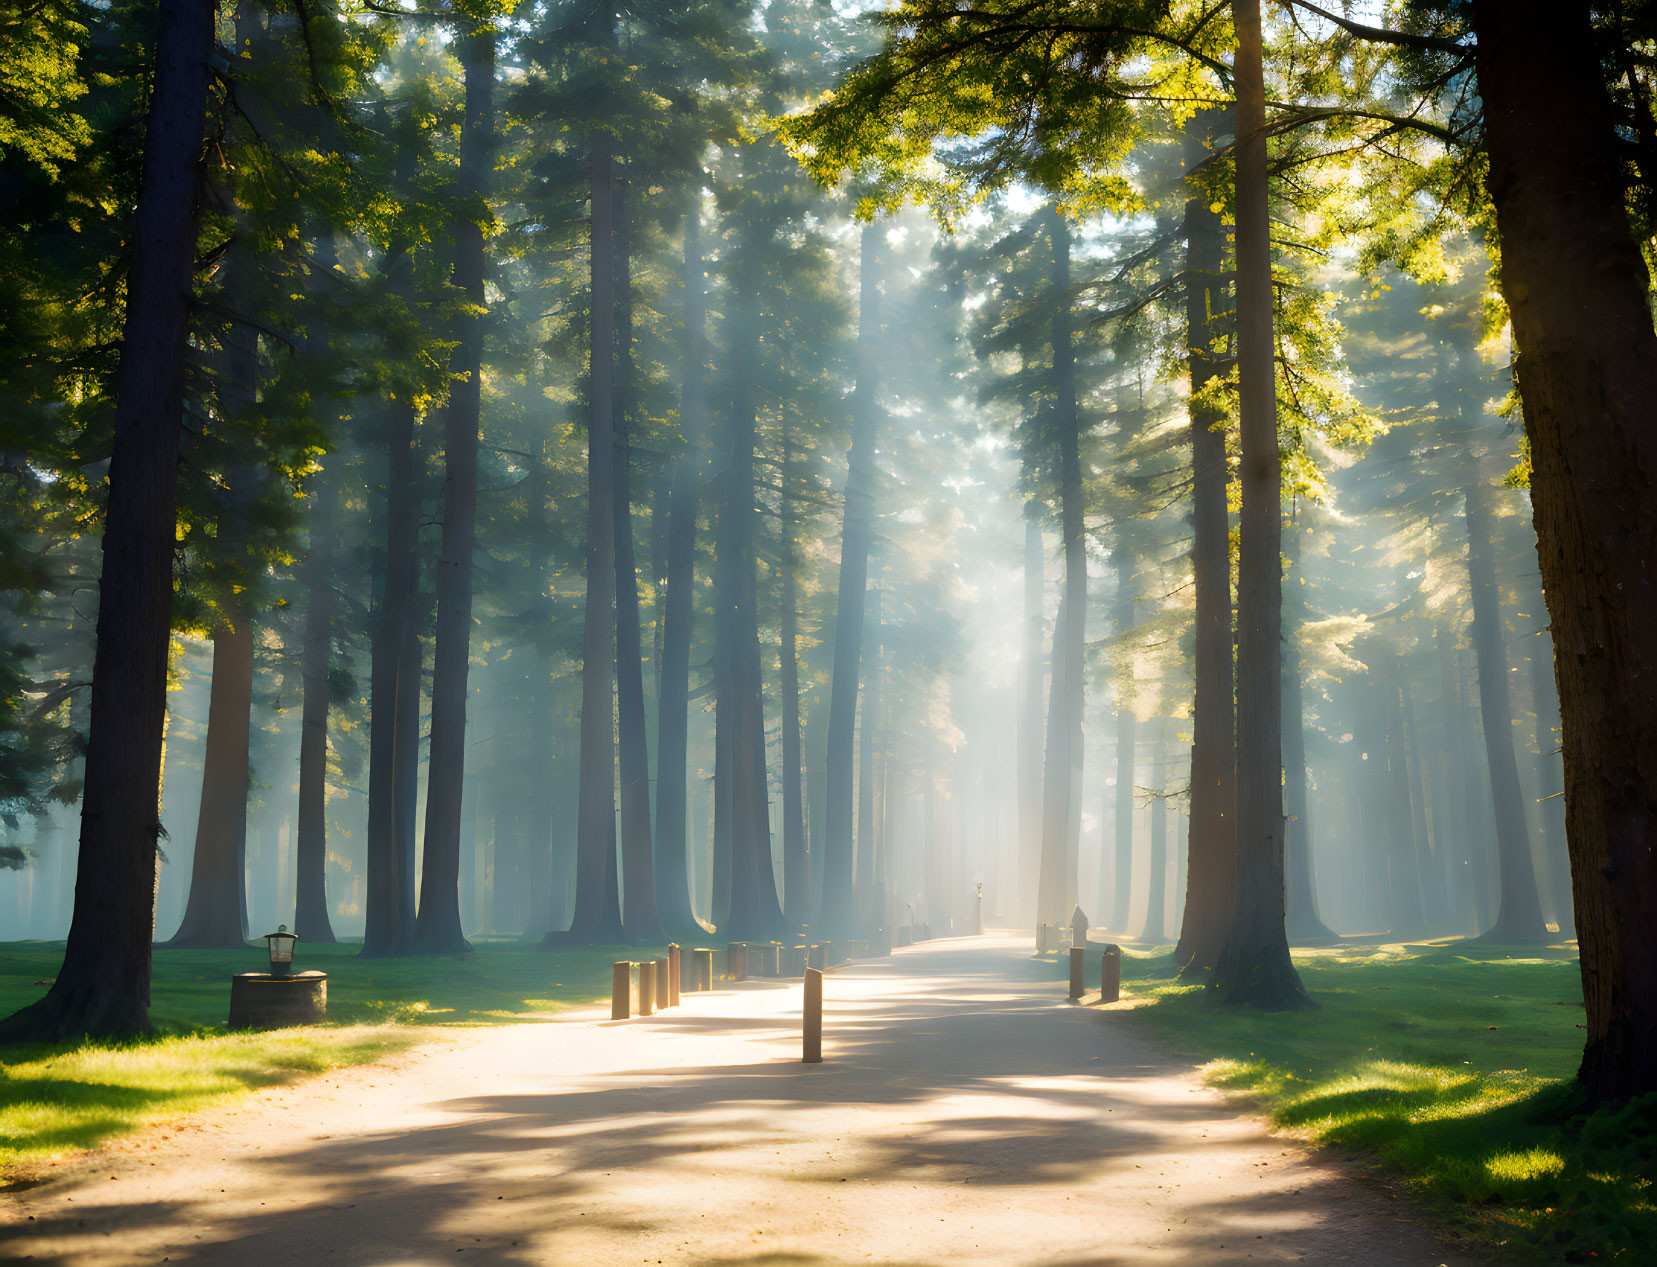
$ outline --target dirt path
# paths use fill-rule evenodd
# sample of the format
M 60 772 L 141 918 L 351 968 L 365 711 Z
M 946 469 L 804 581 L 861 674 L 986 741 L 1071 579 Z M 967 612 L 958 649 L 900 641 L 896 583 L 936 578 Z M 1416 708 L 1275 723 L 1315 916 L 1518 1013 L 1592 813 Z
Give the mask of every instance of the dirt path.
M 595 1020 L 453 1032 L 400 1058 L 262 1092 L 239 1106 L 131 1136 L 4 1202 L 0 1260 L 54 1263 L 427 1264 L 469 1259 L 502 1264 L 954 1264 L 1219 1264 L 1303 1261 L 1398 1266 L 1458 1263 L 1381 1188 L 1284 1143 L 1126 1032 L 1119 1015 L 1065 1004 L 1047 969 L 1028 962 L 1026 941 L 992 937 L 930 943 L 829 974 L 824 1065 L 799 1065 L 800 986 L 766 983 L 686 998 L 682 1009 L 626 1023 Z

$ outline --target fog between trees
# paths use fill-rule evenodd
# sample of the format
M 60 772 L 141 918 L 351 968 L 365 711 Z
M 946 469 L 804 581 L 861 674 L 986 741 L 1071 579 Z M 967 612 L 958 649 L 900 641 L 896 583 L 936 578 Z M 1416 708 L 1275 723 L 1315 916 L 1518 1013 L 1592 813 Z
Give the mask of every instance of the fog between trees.
M 972 929 L 978 884 L 991 923 L 1066 923 L 1077 905 L 1114 936 L 1165 945 L 1227 997 L 1277 1007 L 1301 1001 L 1285 947 L 1349 935 L 1557 940 L 1574 932 L 1564 750 L 1624 670 L 1556 676 L 1550 626 L 1589 609 L 1587 544 L 1563 544 L 1599 495 L 1563 467 L 1553 421 L 1582 385 L 1568 365 L 1533 387 L 1556 316 L 1526 316 L 1511 270 L 1547 268 L 1546 248 L 1502 228 L 1525 174 L 1502 166 L 1499 82 L 1537 43 L 1479 6 L 1428 6 L 1371 27 L 1296 3 L 1265 13 L 1108 4 L 1060 58 L 922 3 L 872 22 L 822 5 L 223 7 L 167 0 L 160 7 L 49 5 L 29 20 L 60 49 L 11 92 L 5 224 L 12 363 L 5 385 L 4 938 L 71 938 L 63 985 L 28 1023 L 70 1033 L 141 1025 L 149 945 L 231 946 L 284 922 L 308 939 L 363 938 L 364 955 L 459 953 L 484 936 L 567 944 L 864 936 L 914 923 L 939 936 Z M 1590 50 L 1573 72 L 1584 109 L 1650 109 Z M 1603 211 L 1619 260 L 1645 215 L 1643 164 Z M 1579 875 L 1606 832 L 1598 809 L 1574 825 Z M 1596 929 L 1627 928 L 1619 889 L 1594 905 Z M 99 976 L 115 938 L 136 950 L 128 978 Z M 1566 5 L 1559 37 L 1581 53 L 1588 10 Z M 1590 1000 L 1591 1046 L 1624 1004 Z M 1605 759 L 1578 750 L 1573 805 Z M 158 845 L 152 929 L 139 898 Z M 161 830 L 145 814 L 154 747 Z M 1064 27 L 1043 5 L 1018 21 Z

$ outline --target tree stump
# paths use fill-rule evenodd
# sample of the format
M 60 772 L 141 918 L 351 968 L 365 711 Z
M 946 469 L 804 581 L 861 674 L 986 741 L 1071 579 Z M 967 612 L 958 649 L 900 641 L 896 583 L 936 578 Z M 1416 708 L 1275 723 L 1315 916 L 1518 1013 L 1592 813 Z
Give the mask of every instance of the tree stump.
M 231 1029 L 268 1029 L 319 1023 L 326 1019 L 326 973 L 312 970 L 284 977 L 263 973 L 240 973 L 232 977 L 228 1024 Z

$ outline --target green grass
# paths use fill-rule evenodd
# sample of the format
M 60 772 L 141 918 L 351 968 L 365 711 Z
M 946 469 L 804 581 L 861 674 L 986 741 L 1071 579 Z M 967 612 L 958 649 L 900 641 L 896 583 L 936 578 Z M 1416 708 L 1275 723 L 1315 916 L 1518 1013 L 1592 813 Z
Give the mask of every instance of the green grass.
M 28 1180 L 39 1163 L 142 1127 L 216 1104 L 257 1089 L 337 1067 L 365 1063 L 413 1043 L 414 1035 L 381 1026 L 334 1028 L 321 1027 L 262 1033 L 168 1036 L 117 1045 L 90 1044 L 32 1051 L 36 1054 L 0 1065 L 0 1190 Z
M 544 1019 L 546 1015 L 609 997 L 611 964 L 616 960 L 658 954 L 659 950 L 622 947 L 571 948 L 548 952 L 526 942 L 483 942 L 470 956 L 385 959 L 359 959 L 357 944 L 316 945 L 300 942 L 295 951 L 295 970 L 319 969 L 328 973 L 328 1016 L 336 1024 L 411 1024 L 478 1025 Z M 152 1023 L 163 1032 L 193 1033 L 224 1026 L 232 974 L 267 969 L 268 962 L 262 942 L 243 951 L 155 950 L 152 971 Z M 62 959 L 62 943 L 9 943 L 0 945 L 0 1016 L 39 998 Z
M 228 1031 L 225 1024 L 231 975 L 268 966 L 262 943 L 244 951 L 156 950 L 153 963 L 151 1016 L 156 1034 L 127 1044 L 0 1045 L 0 1187 L 25 1181 L 42 1161 L 255 1090 L 335 1067 L 369 1062 L 416 1041 L 405 1026 L 502 1024 L 543 1020 L 550 1014 L 608 997 L 612 961 L 656 952 L 634 948 L 576 948 L 547 952 L 525 943 L 483 943 L 475 953 L 461 958 L 359 959 L 356 945 L 298 945 L 296 969 L 318 968 L 329 973 L 327 1025 L 263 1033 Z M 62 943 L 0 944 L 0 1016 L 40 998 L 62 960 Z
M 1296 953 L 1302 980 L 1320 1008 L 1310 1012 L 1267 1014 L 1216 1008 L 1201 988 L 1172 982 L 1169 957 L 1129 957 L 1123 968 L 1136 1007 L 1127 1014 L 1179 1053 L 1203 1062 L 1211 1083 L 1250 1096 L 1268 1110 L 1277 1126 L 1318 1142 L 1358 1150 L 1399 1174 L 1468 1237 L 1542 1262 L 1645 1261 L 1657 1236 L 1657 1212 L 1650 1178 L 1657 1169 L 1657 1096 L 1612 1113 L 1581 1114 L 1570 1081 L 1581 1055 L 1583 1014 L 1577 962 L 1562 951 L 1453 945 L 1364 947 Z

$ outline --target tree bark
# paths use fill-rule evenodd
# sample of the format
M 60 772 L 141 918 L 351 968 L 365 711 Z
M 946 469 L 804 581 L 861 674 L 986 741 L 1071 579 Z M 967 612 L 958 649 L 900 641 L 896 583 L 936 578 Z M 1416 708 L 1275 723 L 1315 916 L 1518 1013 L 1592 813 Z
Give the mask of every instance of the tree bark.
M 464 936 L 459 909 L 460 831 L 465 762 L 473 565 L 476 523 L 484 315 L 474 311 L 460 318 L 454 368 L 457 372 L 445 414 L 445 469 L 442 535 L 436 582 L 437 610 L 424 846 L 414 951 L 428 954 L 461 954 L 472 949 Z M 460 144 L 460 195 L 463 206 L 452 227 L 455 245 L 454 283 L 475 310 L 486 307 L 483 226 L 493 147 L 494 26 L 486 21 L 460 38 L 459 51 L 465 78 L 464 114 Z
M 1166 941 L 1167 870 L 1167 807 L 1166 800 L 1167 722 L 1159 718 L 1151 724 L 1155 740 L 1152 758 L 1154 773 L 1150 811 L 1147 914 L 1139 939 L 1148 945 L 1158 945 Z
M 1269 234 L 1266 119 L 1259 0 L 1236 0 L 1236 245 L 1242 501 L 1238 601 L 1238 787 L 1236 900 L 1226 941 L 1212 983 L 1222 1001 L 1272 1010 L 1311 1006 L 1289 956 L 1286 933 L 1281 745 L 1281 477 L 1275 401 L 1274 314 Z
M 1125 933 L 1131 908 L 1137 723 L 1133 699 L 1118 699 L 1117 704 L 1117 763 L 1114 808 L 1114 885 L 1110 926 Z M 1117 590 L 1115 622 L 1119 636 L 1135 625 L 1136 582 L 1131 559 L 1119 542 L 1116 552 Z
M 51 1041 L 71 1035 L 122 1036 L 146 1030 L 155 898 L 160 780 L 173 580 L 177 486 L 190 296 L 194 290 L 197 166 L 202 147 L 215 5 L 197 0 L 161 0 L 154 76 L 144 142 L 116 399 L 74 911 L 63 963 L 47 995 L 0 1024 L 5 1039 Z
M 1386 725 L 1386 801 L 1388 812 L 1388 874 L 1393 936 L 1417 939 L 1425 929 L 1419 850 L 1421 846 L 1415 832 L 1415 819 L 1403 723 L 1403 709 L 1406 674 L 1400 661 L 1392 656 L 1386 663 L 1386 677 L 1382 685 Z
M 754 451 L 757 422 L 753 386 L 759 335 L 752 310 L 733 316 L 731 442 L 726 477 L 726 501 L 720 520 L 719 552 L 728 562 L 725 593 L 720 597 L 731 712 L 729 739 L 731 858 L 730 924 L 733 931 L 749 938 L 776 939 L 788 933 L 778 898 L 771 856 L 761 661 L 758 626 L 755 533 Z M 721 697 L 719 706 L 723 714 L 727 702 Z
M 704 367 L 706 362 L 705 287 L 701 247 L 701 190 L 693 189 L 684 214 L 684 358 L 680 402 L 681 430 L 685 448 L 674 464 L 670 494 L 666 584 L 658 698 L 658 760 L 655 832 L 658 911 L 667 935 L 683 940 L 698 937 L 702 933 L 693 913 L 687 857 L 689 667 L 694 621 L 694 556 L 705 433 Z
M 1563 774 L 1559 753 L 1560 741 L 1558 701 L 1555 686 L 1553 642 L 1544 630 L 1531 652 L 1532 684 L 1536 713 L 1536 740 L 1537 744 L 1536 783 L 1542 833 L 1543 854 L 1548 861 L 1548 873 L 1554 904 L 1554 914 L 1561 940 L 1574 936 L 1571 906 L 1571 886 L 1568 852 L 1565 845 Z
M 1025 507 L 1024 610 L 1020 696 L 1017 734 L 1019 851 L 1019 908 L 1030 921 L 1035 923 L 1041 847 L 1042 744 L 1045 715 L 1042 694 L 1044 679 L 1044 552 L 1038 507 L 1033 503 Z
M 643 679 L 643 658 L 632 511 L 630 424 L 632 381 L 631 227 L 626 204 L 626 183 L 619 183 L 612 207 L 615 279 L 614 490 L 612 500 L 615 523 L 617 698 L 620 787 L 620 838 L 625 898 L 623 925 L 629 943 L 652 944 L 665 940 L 656 904 L 648 750 Z
M 853 923 L 854 775 L 854 738 L 861 667 L 868 561 L 873 541 L 876 449 L 879 414 L 880 267 L 878 255 L 879 228 L 872 222 L 862 227 L 856 383 L 852 404 L 852 435 L 845 486 L 828 731 L 826 833 L 819 933 L 836 940 L 850 935 Z
M 780 521 L 781 615 L 781 722 L 784 915 L 792 926 L 809 924 L 811 888 L 804 815 L 802 737 L 800 715 L 799 659 L 799 620 L 796 570 L 798 566 L 795 538 L 798 531 L 791 436 L 785 419 L 782 440 Z
M 245 612 L 236 612 L 233 623 L 222 626 L 212 634 L 213 666 L 200 802 L 188 899 L 180 927 L 166 945 L 170 948 L 240 948 L 247 942 L 247 910 L 245 878 L 250 719 L 254 644 L 252 624 Z
M 586 576 L 586 607 L 584 616 L 574 909 L 567 933 L 550 932 L 542 945 L 549 947 L 571 943 L 616 944 L 626 940 L 621 921 L 615 856 L 616 760 L 614 667 L 615 540 L 614 475 L 614 276 L 612 244 L 614 171 L 610 135 L 601 129 L 591 133 L 589 393 Z
M 247 802 L 250 783 L 249 754 L 255 643 L 250 608 L 245 598 L 228 598 L 212 636 L 214 653 L 201 795 L 188 899 L 180 927 L 167 944 L 171 948 L 240 948 L 247 941 Z M 237 461 L 224 472 L 224 486 L 216 494 L 217 552 L 223 562 L 236 571 L 245 565 L 261 474 L 253 463 Z M 244 423 L 257 394 L 257 334 L 251 327 L 232 323 L 224 337 L 224 374 L 219 394 L 229 421 Z M 251 271 L 246 248 L 239 240 L 228 251 L 225 265 L 233 289 L 247 284 Z
M 1208 190 L 1199 184 L 1189 190 L 1185 213 L 1186 257 L 1186 339 L 1188 343 L 1193 487 L 1191 519 L 1194 614 L 1194 684 L 1187 884 L 1175 961 L 1206 972 L 1218 960 L 1234 900 L 1236 765 L 1234 735 L 1232 609 L 1225 415 L 1219 409 L 1198 399 L 1203 391 L 1223 370 L 1215 349 L 1215 317 L 1229 306 L 1223 277 L 1223 229 Z M 1204 111 L 1187 123 L 1184 140 L 1185 166 L 1189 173 L 1211 157 L 1215 135 L 1226 125 L 1223 111 Z
M 1286 926 L 1289 937 L 1297 944 L 1330 944 L 1338 937 L 1318 915 L 1310 842 L 1311 838 L 1306 774 L 1305 736 L 1299 632 L 1304 618 L 1304 605 L 1296 596 L 1283 602 L 1283 756 L 1285 771 Z M 1289 558 L 1298 559 L 1298 546 L 1290 545 Z
M 878 825 L 876 801 L 876 754 L 883 741 L 880 718 L 883 701 L 881 689 L 881 593 L 879 587 L 871 585 L 864 637 L 867 654 L 859 710 L 856 854 L 854 884 L 855 925 L 860 935 L 868 935 L 877 924 L 879 855 L 883 846 Z
M 365 922 L 361 956 L 374 957 L 404 954 L 412 942 L 415 917 L 414 871 L 423 658 L 416 607 L 419 589 L 418 519 L 424 459 L 417 446 L 415 408 L 406 395 L 386 401 L 385 574 L 379 607 L 371 628 L 369 779 L 366 836 Z M 394 245 L 385 264 L 389 291 L 406 301 L 413 299 L 412 264 L 406 241 Z M 397 175 L 397 187 L 406 189 L 414 178 L 412 151 L 405 151 Z
M 327 467 L 318 474 L 311 496 L 312 506 L 309 518 L 310 545 L 307 562 L 307 609 L 301 665 L 303 687 L 296 837 L 297 873 L 294 932 L 306 942 L 332 944 L 336 939 L 331 926 L 326 886 L 327 829 L 326 814 L 327 776 L 327 740 L 334 601 L 333 544 L 337 492 Z
M 1067 923 L 1076 904 L 1076 873 L 1085 699 L 1083 666 L 1087 596 L 1086 542 L 1083 519 L 1083 496 L 1070 286 L 1070 232 L 1062 214 L 1051 212 L 1054 308 L 1051 336 L 1055 401 L 1053 424 L 1059 461 L 1060 501 L 1065 578 L 1059 617 L 1055 630 L 1047 749 L 1044 767 L 1041 869 L 1038 893 L 1038 923 Z
M 1624 213 L 1619 143 L 1605 95 L 1587 0 L 1474 0 L 1478 71 L 1485 110 L 1490 189 L 1502 242 L 1502 277 L 1519 354 L 1517 369 L 1533 463 L 1532 493 L 1542 574 L 1554 635 L 1563 734 L 1567 829 L 1586 1008 L 1586 1048 L 1578 1080 L 1594 1099 L 1618 1100 L 1657 1090 L 1657 867 L 1657 598 L 1650 582 L 1650 561 L 1657 556 L 1657 432 L 1651 413 L 1657 345 L 1647 301 L 1647 272 Z
M 1548 938 L 1542 918 L 1513 740 L 1507 654 L 1495 572 L 1493 532 L 1487 487 L 1476 481 L 1465 492 L 1466 520 L 1469 542 L 1469 578 L 1473 613 L 1471 629 L 1479 685 L 1480 711 L 1494 817 L 1499 883 L 1497 918 L 1483 936 L 1490 941 L 1543 941 Z

